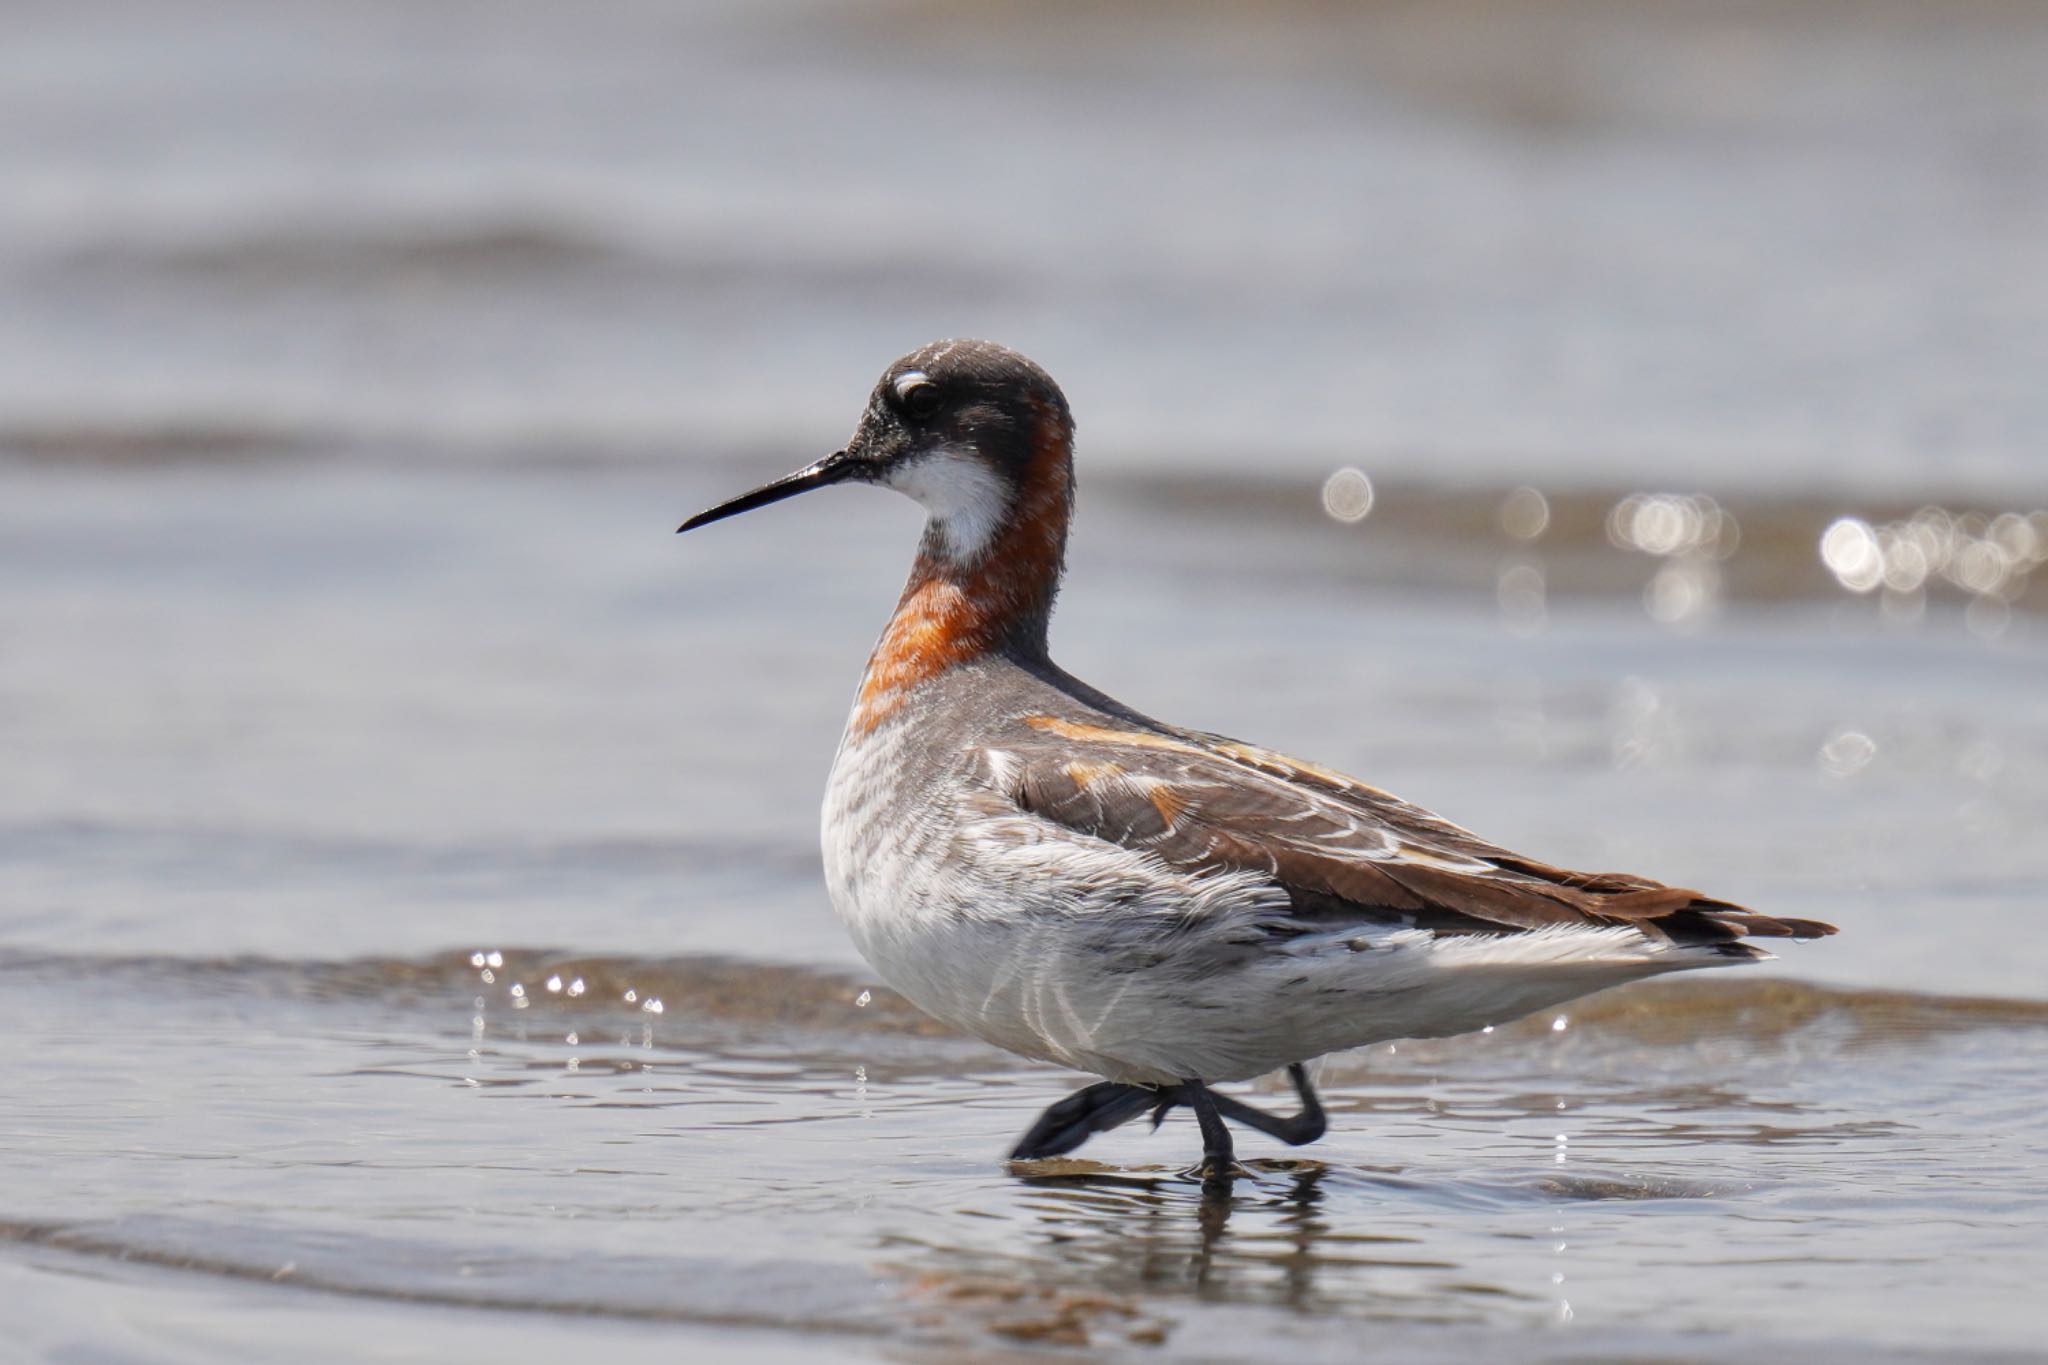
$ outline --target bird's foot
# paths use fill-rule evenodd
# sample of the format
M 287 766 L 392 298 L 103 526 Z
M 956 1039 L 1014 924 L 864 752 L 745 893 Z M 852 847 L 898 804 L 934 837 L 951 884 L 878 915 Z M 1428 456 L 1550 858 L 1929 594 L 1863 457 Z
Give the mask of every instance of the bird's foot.
M 1160 1102 L 1160 1092 L 1152 1088 L 1104 1081 L 1085 1087 L 1050 1106 L 1018 1143 L 1011 1154 L 1011 1160 L 1037 1160 L 1065 1154 L 1078 1148 L 1090 1137 L 1122 1125 Z

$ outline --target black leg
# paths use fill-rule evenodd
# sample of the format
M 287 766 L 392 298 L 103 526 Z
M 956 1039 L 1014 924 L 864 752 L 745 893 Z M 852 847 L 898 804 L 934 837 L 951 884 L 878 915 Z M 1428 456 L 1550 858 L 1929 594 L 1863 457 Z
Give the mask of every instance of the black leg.
M 1303 1063 L 1293 1063 L 1288 1068 L 1288 1074 L 1296 1089 L 1302 1108 L 1295 1121 L 1307 1127 L 1313 1126 L 1314 1136 L 1302 1140 L 1312 1141 L 1321 1136 L 1326 1129 L 1325 1115 Z
M 1010 1154 L 1012 1160 L 1036 1160 L 1072 1152 L 1097 1133 L 1109 1131 L 1150 1111 L 1155 1130 L 1173 1108 L 1185 1104 L 1195 1111 L 1204 1139 L 1204 1185 L 1228 1189 L 1233 1151 L 1225 1120 L 1236 1122 L 1295 1146 L 1315 1142 L 1326 1132 L 1326 1117 L 1303 1066 L 1295 1063 L 1287 1069 L 1302 1106 L 1297 1114 L 1283 1118 L 1213 1091 L 1199 1081 L 1186 1081 L 1176 1086 L 1151 1087 L 1104 1081 L 1085 1087 L 1047 1108 Z
M 1049 1107 L 1019 1142 L 1010 1157 L 1014 1160 L 1033 1160 L 1060 1155 L 1077 1149 L 1092 1135 L 1112 1129 L 1162 1104 L 1162 1091 L 1153 1088 L 1104 1081 L 1085 1087 Z
M 1301 1106 L 1299 1114 L 1283 1118 L 1213 1091 L 1210 1098 L 1223 1118 L 1240 1123 L 1294 1146 L 1304 1145 L 1319 1140 L 1327 1130 L 1326 1117 L 1303 1066 L 1298 1063 L 1289 1066 L 1288 1073 L 1296 1088 Z M 1158 1107 L 1152 1116 L 1155 1130 L 1171 1108 L 1186 1101 L 1182 1089 L 1158 1092 Z
M 1216 1098 L 1201 1081 L 1185 1080 L 1180 1087 L 1180 1094 L 1195 1114 L 1203 1137 L 1204 1155 L 1200 1167 L 1204 1192 L 1208 1195 L 1228 1195 L 1235 1172 L 1234 1152 L 1231 1136 L 1216 1103 Z
M 1305 1145 L 1319 1140 L 1327 1130 L 1326 1117 L 1303 1066 L 1297 1062 L 1287 1069 L 1296 1088 L 1301 1107 L 1297 1114 L 1283 1118 L 1220 1095 L 1214 1096 L 1225 1118 L 1244 1124 L 1293 1146 Z

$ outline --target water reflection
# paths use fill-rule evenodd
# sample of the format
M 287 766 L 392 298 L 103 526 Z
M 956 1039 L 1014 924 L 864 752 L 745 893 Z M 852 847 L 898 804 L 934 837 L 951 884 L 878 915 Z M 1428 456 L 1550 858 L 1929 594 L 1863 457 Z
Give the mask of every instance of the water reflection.
M 1610 510 L 1606 522 L 1607 538 L 1615 547 L 1651 556 L 1662 562 L 1643 591 L 1643 605 L 1651 618 L 1667 626 L 1688 627 L 1700 625 L 1717 613 L 1725 590 L 1720 562 L 1733 557 L 1742 540 L 1737 519 L 1710 496 L 1636 493 L 1623 498 Z
M 2010 619 L 2010 605 L 2025 594 L 2034 571 L 2048 561 L 2048 512 L 1957 513 L 1938 506 L 1923 506 L 1904 518 L 1876 523 L 1852 515 L 1832 521 L 1819 538 L 1819 557 L 1841 587 L 1860 596 L 1879 592 L 1886 619 L 1910 623 L 1921 619 L 1928 590 L 1943 582 L 1969 596 L 1966 621 L 1972 630 L 1988 637 L 2002 633 Z
M 1820 747 L 1819 760 L 1822 771 L 1830 777 L 1849 778 L 1861 772 L 1877 757 L 1878 745 L 1869 735 L 1857 730 L 1844 728 L 1834 733 Z
M 1397 1282 L 1458 1270 L 1453 1262 L 1421 1252 L 1422 1238 L 1411 1234 L 1363 1231 L 1370 1219 L 1332 1220 L 1329 1195 L 1347 1180 L 1363 1191 L 1373 1178 L 1312 1159 L 1252 1161 L 1230 1200 L 1205 1196 L 1196 1181 L 1170 1175 L 1133 1175 L 1081 1163 L 1058 1173 L 1019 1175 L 1034 1196 L 1027 1206 L 1060 1273 L 1125 1292 L 1174 1293 L 1206 1300 L 1261 1304 L 1317 1312 L 1343 1300 L 1356 1307 L 1389 1292 L 1388 1271 Z M 1491 1295 L 1507 1292 L 1488 1285 L 1477 1291 Z
M 1051 1172 L 1015 1168 L 1028 1197 L 1017 1211 L 1035 1221 L 1036 1247 L 995 1258 L 948 1250 L 937 1255 L 962 1273 L 1010 1278 L 1052 1293 L 1085 1287 L 1145 1303 L 1177 1299 L 1393 1322 L 1568 1322 L 1575 1314 L 1563 1290 L 1565 1253 L 1615 1215 L 1572 1215 L 1570 1209 L 1622 1203 L 1715 1201 L 1745 1194 L 1741 1186 L 1658 1175 L 1511 1165 L 1497 1178 L 1451 1162 L 1424 1175 L 1308 1159 L 1254 1160 L 1234 1200 L 1205 1198 L 1196 1182 L 1167 1173 L 1135 1173 L 1075 1160 Z M 1559 1161 L 1567 1139 L 1556 1138 Z
M 1332 518 L 1340 522 L 1353 523 L 1363 520 L 1373 509 L 1375 494 L 1371 479 L 1357 467 L 1343 467 L 1331 474 L 1323 485 L 1321 499 L 1324 510 Z
M 2041 1068 L 2048 1010 L 2037 1004 L 1823 990 L 1759 977 L 1616 992 L 1476 1038 L 1413 1043 L 1334 1059 L 1320 1079 L 1339 1124 L 1316 1159 L 1253 1159 L 1227 1203 L 1167 1167 L 1123 1163 L 1192 1157 L 1187 1140 L 1105 1149 L 1103 1159 L 1000 1170 L 993 1150 L 1060 1081 L 891 1024 L 891 996 L 856 1007 L 842 977 L 682 959 L 573 959 L 508 947 L 500 955 L 490 1042 L 468 1047 L 478 971 L 468 953 L 343 963 L 96 964 L 96 980 L 159 986 L 83 1002 L 77 961 L 21 966 L 4 978 L 58 1063 L 10 1099 L 36 1127 L 65 1135 L 68 1168 L 115 1191 L 115 1211 L 162 1207 L 161 1167 L 113 1180 L 133 1164 L 127 1132 L 102 1156 L 110 1114 L 86 1011 L 184 1062 L 165 1074 L 206 1089 L 205 1107 L 166 1125 L 162 1108 L 135 1112 L 134 1142 L 185 1160 L 198 1221 L 165 1235 L 121 1226 L 102 1244 L 264 1279 L 288 1261 L 301 1285 L 541 1311 L 794 1324 L 885 1333 L 913 1352 L 1020 1345 L 1081 1347 L 1302 1338 L 1336 1360 L 1359 1326 L 1521 1333 L 1571 1320 L 1573 1331 L 1715 1331 L 1717 1306 L 1739 1298 L 1750 1312 L 1851 1321 L 1934 1272 L 2005 1287 L 2039 1266 L 2005 1250 L 2039 1225 L 2042 1111 L 2020 1079 Z M 220 1068 L 222 1036 L 242 1037 L 260 1008 L 292 1042 Z M 176 1029 L 139 1027 L 186 997 L 235 1005 Z M 1678 1267 L 1699 1293 L 1676 1307 L 1639 1273 L 1649 1261 Z M 14 1188 L 18 1216 L 66 1208 L 66 1191 L 23 1179 Z M 16 1173 L 52 1159 L 49 1141 L 17 1135 Z M 625 980 L 671 1006 L 657 1022 L 622 1000 Z M 330 1107 L 316 1127 L 303 1122 L 307 1067 Z M 1797 1283 L 1760 1279 L 1759 1265 L 1800 1265 Z M 517 980 L 531 982 L 527 1012 L 502 1008 Z M 759 988 L 784 987 L 771 1018 Z M 757 989 L 727 993 L 735 969 Z
M 2048 509 L 1967 511 L 1927 505 L 1888 518 L 1847 512 L 1833 499 L 1784 496 L 1745 501 L 1740 512 L 1707 493 L 1551 490 L 1523 484 L 1503 491 L 1460 490 L 1379 480 L 1349 465 L 1331 472 L 1320 488 L 1319 512 L 1330 521 L 1353 524 L 1372 516 L 1375 530 L 1359 542 L 1359 553 L 1387 555 L 1386 571 L 1371 569 L 1373 581 L 1406 581 L 1418 572 L 1440 582 L 1470 583 L 1476 575 L 1459 557 L 1482 552 L 1491 559 L 1490 580 L 1502 623 L 1516 634 L 1534 634 L 1547 626 L 1561 598 L 1576 594 L 1636 593 L 1651 620 L 1678 629 L 1702 628 L 1736 599 L 1834 598 L 1842 592 L 1874 599 L 1886 625 L 1916 627 L 1925 621 L 1931 596 L 1958 595 L 1969 630 L 1987 639 L 2007 632 L 2017 612 L 2042 606 L 2034 587 L 2048 558 Z M 1652 561 L 1649 578 L 1630 572 L 1614 551 Z M 1428 553 L 1415 553 L 1417 540 L 1428 542 Z
M 1539 539 L 1550 526 L 1551 514 L 1549 501 L 1540 490 L 1529 486 L 1520 486 L 1510 491 L 1502 500 L 1497 515 L 1502 530 L 1513 539 L 1528 542 Z
M 1547 581 L 1542 561 L 1534 556 L 1517 556 L 1502 560 L 1497 572 L 1496 595 L 1503 622 L 1516 633 L 1532 634 L 1540 630 L 1548 619 Z
M 1705 556 L 1726 560 L 1736 552 L 1741 540 L 1738 522 L 1714 499 L 1705 495 L 1653 494 L 1634 493 L 1617 502 L 1607 517 L 1607 535 L 1615 546 L 1658 557 Z

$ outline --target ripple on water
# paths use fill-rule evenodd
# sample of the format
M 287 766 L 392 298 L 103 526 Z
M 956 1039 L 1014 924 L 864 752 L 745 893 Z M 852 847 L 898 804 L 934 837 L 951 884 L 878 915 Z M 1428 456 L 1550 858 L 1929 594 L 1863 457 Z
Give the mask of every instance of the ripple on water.
M 1005 1143 L 1073 1080 L 932 1028 L 894 997 L 850 975 L 718 960 L 597 958 L 497 947 L 420 959 L 341 962 L 8 956 L 0 983 L 30 1030 L 0 1103 L 19 1120 L 0 1148 L 11 1238 L 40 1246 L 381 1297 L 671 1320 L 786 1323 L 939 1343 L 1200 1344 L 1271 1334 L 1293 1320 L 1515 1333 L 1571 1317 L 1576 1333 L 1721 1331 L 1716 1302 L 1743 1301 L 1746 1340 L 1844 1338 L 1931 1276 L 1964 1286 L 1918 1315 L 1960 1345 L 2011 1340 L 2032 1230 L 2048 1209 L 2048 1130 L 1997 1082 L 2048 1051 L 2048 1008 L 2019 1003 L 1834 990 L 1770 980 L 1671 982 L 1614 992 L 1491 1034 L 1365 1050 L 1322 1066 L 1332 1133 L 1313 1150 L 1286 1156 L 1247 1136 L 1239 1199 L 1219 1207 L 1178 1170 L 1197 1150 L 1180 1115 L 1155 1134 L 1134 1123 L 1068 1160 L 1006 1169 Z M 1641 1271 L 1652 1263 L 1681 1274 L 1693 1292 L 1674 1304 Z M 163 1169 L 179 1169 L 177 1216 L 165 1216 Z M 658 1019 L 623 999 L 629 988 L 668 1002 Z M 522 981 L 531 1005 L 513 1010 L 508 987 Z M 66 1182 L 31 1178 L 61 1159 Z

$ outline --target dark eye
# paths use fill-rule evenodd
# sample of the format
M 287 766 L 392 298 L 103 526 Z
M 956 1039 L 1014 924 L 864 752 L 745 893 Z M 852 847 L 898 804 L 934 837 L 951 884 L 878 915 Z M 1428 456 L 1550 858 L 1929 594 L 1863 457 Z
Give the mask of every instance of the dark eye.
M 941 406 L 943 396 L 939 386 L 922 373 L 913 371 L 900 376 L 893 385 L 899 410 L 908 418 L 921 421 L 932 417 Z

